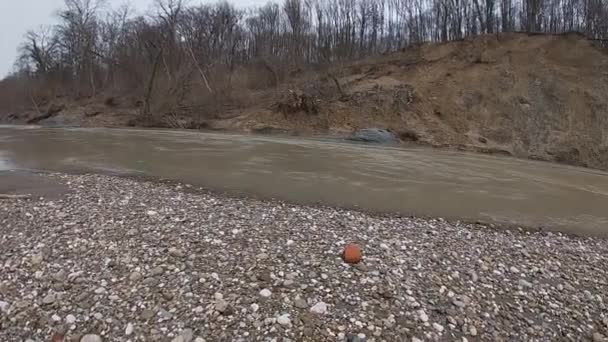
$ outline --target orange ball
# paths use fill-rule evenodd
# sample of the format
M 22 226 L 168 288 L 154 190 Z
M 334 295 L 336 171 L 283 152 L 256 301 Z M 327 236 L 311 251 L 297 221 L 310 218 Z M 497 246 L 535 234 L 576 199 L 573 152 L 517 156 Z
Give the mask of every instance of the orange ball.
M 342 254 L 342 259 L 347 263 L 352 264 L 356 264 L 360 262 L 362 258 L 362 252 L 360 247 L 356 244 L 350 244 L 346 245 Z

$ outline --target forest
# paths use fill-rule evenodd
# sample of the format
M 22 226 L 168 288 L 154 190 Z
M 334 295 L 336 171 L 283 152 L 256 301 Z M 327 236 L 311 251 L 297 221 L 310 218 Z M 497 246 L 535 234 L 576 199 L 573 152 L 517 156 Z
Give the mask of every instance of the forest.
M 194 98 L 201 109 L 219 102 L 232 101 L 242 90 L 269 88 L 285 81 L 291 71 L 306 68 L 312 68 L 394 52 L 425 43 L 434 43 L 466 39 L 474 36 L 510 32 L 527 32 L 531 34 L 555 34 L 576 32 L 604 44 L 608 36 L 608 0 L 285 0 L 281 3 L 270 2 L 264 6 L 253 8 L 241 8 L 227 2 L 198 4 L 185 0 L 153 0 L 153 10 L 138 16 L 128 5 L 112 9 L 102 0 L 66 0 L 63 8 L 58 10 L 58 23 L 50 27 L 41 27 L 27 33 L 19 50 L 13 73 L 0 82 L 0 108 L 8 112 L 41 107 L 56 97 L 75 98 L 129 94 L 136 98 L 140 113 L 145 116 L 157 111 L 176 110 Z

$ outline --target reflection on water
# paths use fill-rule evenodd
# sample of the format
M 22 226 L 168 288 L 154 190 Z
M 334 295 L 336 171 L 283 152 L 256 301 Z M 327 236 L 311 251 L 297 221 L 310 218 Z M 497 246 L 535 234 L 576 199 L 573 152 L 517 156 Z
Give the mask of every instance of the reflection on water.
M 378 147 L 326 141 L 209 133 L 159 130 L 95 129 L 16 129 L 0 126 L 0 149 L 4 154 L 4 160 L 20 168 L 73 172 L 87 171 L 109 173 L 141 174 L 183 181 L 218 190 L 236 191 L 306 203 L 317 202 L 376 211 L 472 219 L 551 228 L 589 234 L 608 234 L 608 173 L 554 164 L 456 152 L 417 148 Z M 3 158 L 0 153 L 0 170 Z

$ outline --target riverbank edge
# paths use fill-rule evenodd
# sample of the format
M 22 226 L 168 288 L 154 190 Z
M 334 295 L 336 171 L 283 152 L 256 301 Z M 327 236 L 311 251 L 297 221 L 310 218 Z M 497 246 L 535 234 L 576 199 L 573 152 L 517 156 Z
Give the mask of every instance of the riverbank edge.
M 294 207 L 305 207 L 322 210 L 333 209 L 351 211 L 381 219 L 395 219 L 402 218 L 417 219 L 426 221 L 437 220 L 453 225 L 462 224 L 467 225 L 476 230 L 490 230 L 494 232 L 507 231 L 518 234 L 527 235 L 534 234 L 555 235 L 584 240 L 589 239 L 604 239 L 608 237 L 604 234 L 588 234 L 565 231 L 549 226 L 540 226 L 517 224 L 506 222 L 495 222 L 479 219 L 433 216 L 435 215 L 407 214 L 391 211 L 381 211 L 371 210 L 355 206 L 329 204 L 321 201 L 310 202 L 286 200 L 254 193 L 248 193 L 237 190 L 223 190 L 181 182 L 181 181 L 148 175 L 138 174 L 91 172 L 61 172 L 38 170 L 14 170 L 18 172 L 29 172 L 45 177 L 52 177 L 64 175 L 71 176 L 79 176 L 96 175 L 119 178 L 141 183 L 164 186 L 189 194 L 200 196 L 206 195 L 221 198 L 256 201 L 268 205 L 286 205 Z

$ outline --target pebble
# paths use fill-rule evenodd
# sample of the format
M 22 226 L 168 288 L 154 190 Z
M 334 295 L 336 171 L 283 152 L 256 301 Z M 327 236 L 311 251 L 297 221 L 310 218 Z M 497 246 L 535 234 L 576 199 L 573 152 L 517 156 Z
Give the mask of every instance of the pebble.
M 164 272 L 163 267 L 159 266 L 150 270 L 150 276 L 155 276 L 160 275 Z
M 435 322 L 435 323 L 432 324 L 433 328 L 439 332 L 442 332 L 444 329 L 445 328 L 441 325 Z
M 55 303 L 56 299 L 57 299 L 55 294 L 53 293 L 49 293 L 43 298 L 42 303 L 46 305 L 50 305 L 54 303 Z
M 520 279 L 519 278 L 518 283 L 521 287 L 528 288 L 532 287 L 534 285 L 528 281 L 524 279 Z
M 269 258 L 269 255 L 266 253 L 261 253 L 257 255 L 256 254 L 256 259 L 257 259 L 261 261 L 265 260 Z
M 137 272 L 132 272 L 129 277 L 130 280 L 133 281 L 137 281 L 142 279 L 143 275 L 139 272 L 135 271 Z
M 511 266 L 509 270 L 511 271 L 509 272 L 515 273 L 519 273 L 519 269 L 514 266 Z
M 44 259 L 44 258 L 43 254 L 39 253 L 32 255 L 31 259 L 31 263 L 34 265 L 38 265 L 41 264 Z
M 134 331 L 134 327 L 132 323 L 128 323 L 125 329 L 125 334 L 126 336 L 130 336 Z
M 226 301 L 222 299 L 223 300 L 218 300 L 215 305 L 215 310 L 223 314 L 228 314 L 231 312 L 229 303 Z
M 76 321 L 77 320 L 75 316 L 71 314 L 68 314 L 65 319 L 66 323 L 72 325 L 70 324 L 74 324 Z
M 272 293 L 271 291 L 267 289 L 262 289 L 264 290 L 261 290 L 259 294 L 261 294 L 259 295 L 265 298 L 267 298 L 271 297 Z
M 608 342 L 608 340 L 605 336 L 598 332 L 594 332 L 592 336 L 592 341 L 595 342 Z
M 76 280 L 84 274 L 84 272 L 82 271 L 79 271 L 75 272 L 68 274 L 67 279 L 68 281 L 72 282 Z
M 260 308 L 258 304 L 254 303 L 253 302 L 250 306 L 251 311 L 255 313 L 260 309 L 258 308 Z
M 284 314 L 278 317 L 277 318 L 277 323 L 283 326 L 289 326 L 291 323 L 291 321 L 289 317 L 289 314 Z
M 324 302 L 319 302 L 312 306 L 310 310 L 313 313 L 321 315 L 326 313 L 328 308 L 328 305 Z
M 301 309 L 305 309 L 308 308 L 308 304 L 307 301 L 301 298 L 296 298 L 295 302 L 294 300 L 294 304 L 297 308 Z
M 365 273 L 369 271 L 369 270 L 368 266 L 364 263 L 362 262 L 358 262 L 360 263 L 354 264 L 351 266 L 353 267 L 359 271 Z
M 172 342 L 190 342 L 193 340 L 194 336 L 192 329 L 185 329 L 181 331 L 179 335 L 172 340 Z
M 474 337 L 475 335 L 476 337 L 478 333 L 476 327 L 474 326 L 470 326 L 469 329 L 469 334 Z
M 8 302 L 4 301 L 0 301 L 0 313 L 4 313 L 8 312 L 10 305 Z
M 80 342 L 103 342 L 102 338 L 98 335 L 94 334 L 86 334 L 88 335 L 84 335 L 81 339 Z
M 428 322 L 429 319 L 427 314 L 422 310 L 418 311 L 418 318 L 423 322 Z
M 177 248 L 173 247 L 169 249 L 169 253 L 171 256 L 181 258 L 185 256 L 185 253 L 181 250 Z
M 52 277 L 56 282 L 63 282 L 67 279 L 67 275 L 65 271 L 63 270 L 59 270 L 59 271 L 53 274 Z

